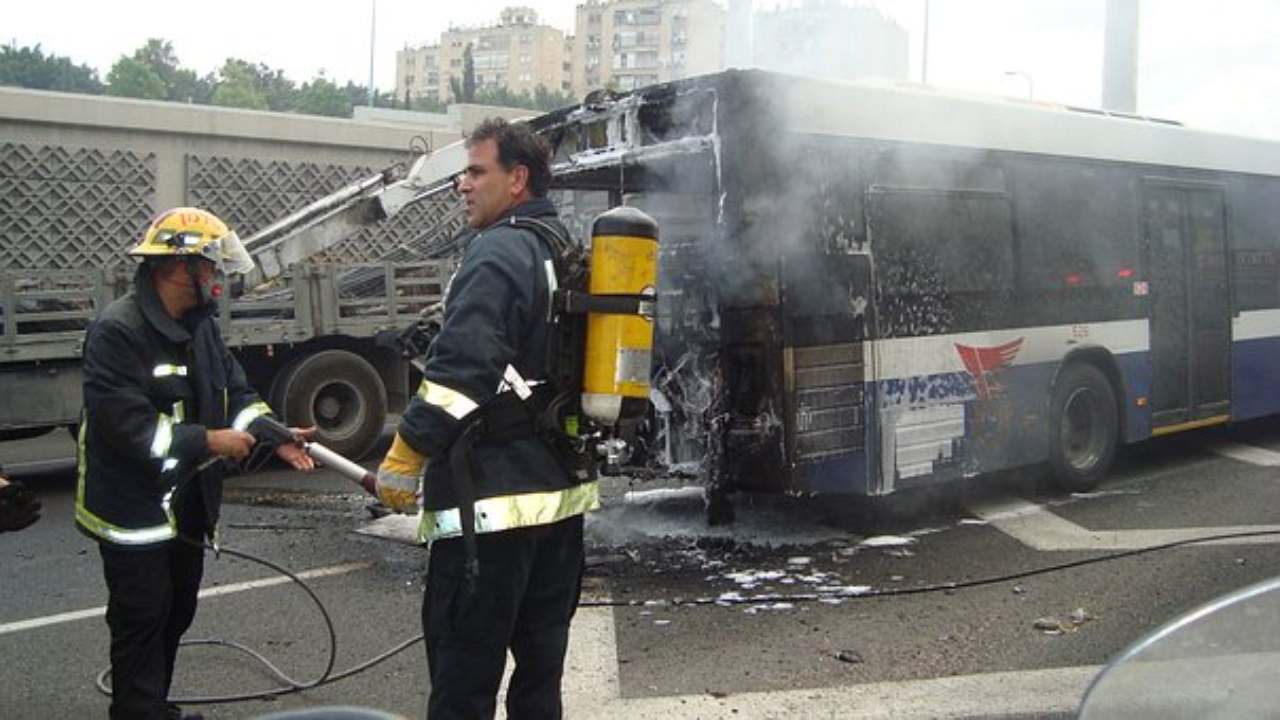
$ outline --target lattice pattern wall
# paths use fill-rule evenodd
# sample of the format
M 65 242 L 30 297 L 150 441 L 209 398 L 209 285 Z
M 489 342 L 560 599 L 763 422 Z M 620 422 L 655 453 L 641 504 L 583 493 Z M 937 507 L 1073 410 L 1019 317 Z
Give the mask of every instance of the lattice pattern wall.
M 61 269 L 111 266 L 126 261 L 122 252 L 135 243 L 156 209 L 156 154 L 150 153 L 0 142 L 0 269 Z
M 243 237 L 247 237 L 278 219 L 358 179 L 376 173 L 379 168 L 304 162 L 267 161 L 250 158 L 193 155 L 187 155 L 187 197 L 189 203 L 208 209 L 223 218 Z M 421 245 L 422 235 L 444 222 L 441 229 L 450 235 L 461 229 L 463 220 L 448 213 L 453 203 L 447 201 L 419 203 L 391 220 L 360 231 L 342 240 L 317 260 L 345 263 L 372 261 L 392 254 L 396 249 L 413 244 Z

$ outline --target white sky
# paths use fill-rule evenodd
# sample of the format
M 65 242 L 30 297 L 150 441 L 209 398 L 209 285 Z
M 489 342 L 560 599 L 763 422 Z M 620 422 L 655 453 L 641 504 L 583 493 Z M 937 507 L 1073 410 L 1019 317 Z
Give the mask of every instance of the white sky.
M 103 79 L 114 60 L 133 51 L 150 36 L 170 39 L 183 65 L 203 73 L 216 69 L 228 55 L 283 69 L 297 83 L 322 72 L 338 82 L 368 83 L 371 0 L 323 4 L 294 0 L 226 0 L 213 4 L 188 0 L 109 2 L 98 0 L 46 0 L 22 3 L 8 0 L 0 24 L 0 43 L 41 44 L 45 50 L 95 66 Z M 1183 121 L 1204 128 L 1280 138 L 1280 0 L 1140 0 L 1139 112 Z M 1099 105 L 1105 0 L 930 0 L 929 84 L 1025 98 L 1028 84 L 1023 77 L 1004 75 L 1008 69 L 1031 75 L 1036 99 L 1091 106 Z M 394 50 L 435 41 L 450 25 L 472 26 L 495 23 L 500 9 L 518 0 L 377 0 L 376 84 L 385 90 L 394 84 Z M 911 35 L 911 78 L 919 80 L 924 0 L 844 0 L 851 3 L 875 5 L 902 24 Z M 536 8 L 543 21 L 572 33 L 574 0 L 524 0 L 521 4 Z M 757 10 L 798 4 L 799 0 L 754 0 Z

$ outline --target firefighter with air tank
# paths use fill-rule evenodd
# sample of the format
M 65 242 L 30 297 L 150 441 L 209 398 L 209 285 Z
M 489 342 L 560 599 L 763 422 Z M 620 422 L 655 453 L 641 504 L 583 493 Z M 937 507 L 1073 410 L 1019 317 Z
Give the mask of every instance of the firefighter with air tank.
M 584 559 L 583 514 L 599 506 L 595 467 L 600 429 L 647 413 L 658 228 L 646 214 L 625 207 L 602 214 L 594 224 L 590 262 L 570 239 L 546 193 L 551 182 L 549 145 L 528 126 L 494 119 L 481 123 L 467 139 L 467 166 L 458 181 L 474 236 L 448 289 L 440 329 L 427 350 L 421 387 L 406 412 L 378 473 L 378 495 L 386 506 L 416 513 L 421 479 L 419 540 L 431 546 L 422 616 L 430 676 L 429 718 L 492 718 L 508 649 L 516 661 L 505 704 L 512 718 L 560 718 L 562 711 L 560 688 L 570 624 L 579 597 Z

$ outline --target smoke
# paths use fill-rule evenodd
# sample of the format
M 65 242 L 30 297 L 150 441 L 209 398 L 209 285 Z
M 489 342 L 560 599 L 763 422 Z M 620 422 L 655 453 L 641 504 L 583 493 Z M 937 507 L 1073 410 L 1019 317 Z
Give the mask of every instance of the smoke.
M 871 77 L 898 80 L 906 80 L 909 66 L 909 49 L 908 34 L 902 26 L 873 7 L 849 4 L 835 0 L 810 0 L 801 4 L 758 11 L 750 19 L 750 62 L 737 65 L 813 78 L 846 79 Z M 743 20 L 734 17 L 732 7 L 730 22 Z

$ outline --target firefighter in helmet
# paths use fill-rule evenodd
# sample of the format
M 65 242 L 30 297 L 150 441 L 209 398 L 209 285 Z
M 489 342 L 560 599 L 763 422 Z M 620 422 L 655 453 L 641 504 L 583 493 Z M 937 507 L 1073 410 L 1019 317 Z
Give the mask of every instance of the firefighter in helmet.
M 98 543 L 109 597 L 106 618 L 111 634 L 112 718 L 181 718 L 181 712 L 167 700 L 180 638 L 193 621 L 203 568 L 203 539 L 215 537 L 226 461 L 242 461 L 255 449 L 254 420 L 271 411 L 248 383 L 244 371 L 225 345 L 214 318 L 226 275 L 248 272 L 254 264 L 238 239 L 222 220 L 205 210 L 183 206 L 157 215 L 129 255 L 141 259 L 129 293 L 108 305 L 87 329 L 84 354 L 84 407 L 79 428 L 79 463 L 75 515 L 78 528 Z M 274 452 L 295 469 L 310 470 L 314 464 L 298 445 L 282 444 Z

